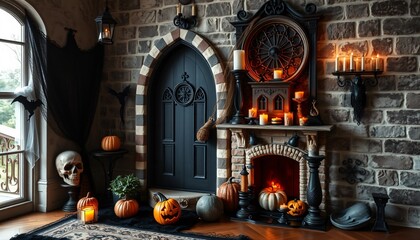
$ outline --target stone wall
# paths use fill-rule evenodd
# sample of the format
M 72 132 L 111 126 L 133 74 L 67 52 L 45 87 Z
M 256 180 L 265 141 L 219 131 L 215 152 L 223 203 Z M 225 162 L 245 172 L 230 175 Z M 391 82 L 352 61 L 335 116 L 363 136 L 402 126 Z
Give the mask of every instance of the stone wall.
M 307 1 L 287 1 L 302 10 L 305 3 L 310 2 L 315 3 L 322 17 L 319 25 L 318 58 L 318 99 L 322 117 L 325 123 L 336 125 L 327 142 L 329 164 L 329 197 L 333 210 L 343 208 L 357 201 L 369 202 L 374 207 L 371 192 L 386 192 L 390 198 L 386 211 L 388 223 L 409 226 L 420 226 L 420 159 L 419 155 L 420 149 L 420 75 L 419 71 L 420 37 L 420 0 L 365 1 L 361 0 L 322 0 Z M 144 168 L 144 162 L 135 154 L 136 142 L 135 89 L 143 62 L 155 42 L 168 33 L 176 29 L 172 22 L 176 12 L 177 0 L 134 0 L 130 1 L 121 0 L 109 2 L 112 14 L 118 21 L 114 45 L 106 47 L 106 68 L 103 85 L 118 90 L 129 84 L 133 85 L 126 109 L 126 126 L 119 125 L 118 103 L 109 98 L 104 87 L 101 96 L 97 129 L 107 129 L 124 137 L 124 146 L 130 150 L 130 157 L 118 164 L 116 172 L 127 172 L 134 168 L 139 169 Z M 335 54 L 348 54 L 352 53 L 359 55 L 365 53 L 367 57 L 379 55 L 383 61 L 384 73 L 380 76 L 378 85 L 373 87 L 367 86 L 367 107 L 360 126 L 354 122 L 349 87 L 338 87 L 336 78 L 330 73 L 334 71 Z M 235 42 L 234 29 L 229 22 L 236 19 L 236 13 L 242 9 L 254 12 L 266 1 L 245 0 L 241 1 L 204 1 L 196 0 L 199 25 L 191 30 L 203 36 L 216 47 L 226 63 Z M 357 162 L 359 170 L 368 173 L 359 176 L 354 184 L 345 180 L 353 166 Z M 189 15 L 190 8 L 188 6 L 183 8 L 185 14 Z

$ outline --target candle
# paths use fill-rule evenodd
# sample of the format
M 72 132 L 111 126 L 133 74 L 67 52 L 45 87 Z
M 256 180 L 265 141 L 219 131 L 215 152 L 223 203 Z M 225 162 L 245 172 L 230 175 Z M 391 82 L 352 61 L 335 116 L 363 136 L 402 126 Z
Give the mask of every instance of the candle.
M 364 69 L 365 59 L 364 54 L 361 59 L 361 71 L 362 71 L 366 70 Z
M 350 66 L 350 71 L 354 70 L 353 67 L 353 51 L 350 56 L 349 64 Z
M 88 222 L 93 222 L 95 219 L 95 211 L 93 207 L 87 207 L 83 209 L 81 215 L 81 221 L 85 223 Z
M 346 57 L 343 57 L 343 71 L 346 71 Z
M 293 113 L 284 113 L 284 124 L 285 126 L 289 126 L 293 125 Z
M 284 203 L 280 205 L 280 209 L 283 210 L 288 209 L 288 206 Z
M 338 71 L 339 67 L 339 59 L 338 55 L 336 55 L 335 62 L 335 71 Z
M 260 114 L 259 117 L 259 125 L 267 125 L 268 123 L 268 115 L 263 113 L 264 114 Z
M 281 69 L 275 69 L 274 72 L 274 79 L 281 79 L 282 78 L 283 70 Z
M 248 176 L 246 175 L 241 175 L 241 191 L 244 192 L 248 192 Z
M 303 98 L 304 94 L 304 92 L 302 91 L 299 91 L 295 92 L 295 99 L 299 99 Z
M 248 117 L 251 118 L 256 118 L 257 114 L 257 110 L 254 108 L 250 108 L 252 109 L 249 109 L 248 113 Z
M 379 70 L 379 54 L 377 54 L 375 64 L 375 70 Z
M 105 28 L 104 31 L 104 38 L 110 38 L 110 32 L 108 28 Z
M 306 123 L 308 119 L 307 117 L 300 117 L 299 120 L 299 124 L 300 126 L 304 126 Z
M 177 15 L 181 14 L 181 3 L 178 3 L 177 8 L 176 6 L 176 11 Z
M 243 50 L 234 50 L 233 59 L 233 69 L 236 70 L 241 70 L 245 69 L 245 51 Z
M 191 9 L 192 15 L 192 16 L 196 16 L 196 7 L 194 2 L 193 1 Z

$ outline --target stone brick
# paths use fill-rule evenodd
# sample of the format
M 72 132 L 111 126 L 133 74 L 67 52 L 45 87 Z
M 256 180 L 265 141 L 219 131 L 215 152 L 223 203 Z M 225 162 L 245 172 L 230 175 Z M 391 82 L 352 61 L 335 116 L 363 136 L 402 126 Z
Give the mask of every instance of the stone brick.
M 389 194 L 390 202 L 393 203 L 411 205 L 418 205 L 418 199 L 420 199 L 420 191 L 404 189 L 400 189 L 390 188 L 389 190 Z
M 332 185 L 329 190 L 329 193 L 331 197 L 338 198 L 353 198 L 355 194 L 355 190 L 353 186 L 341 185 L 335 184 L 337 185 Z
M 400 76 L 397 82 L 397 86 L 398 90 L 408 90 L 412 91 L 416 90 L 420 90 L 420 75 L 402 75 L 404 76 Z
M 143 27 L 139 27 L 138 30 L 138 37 L 141 38 L 149 38 L 154 37 L 158 35 L 158 27 L 156 26 L 147 26 Z
M 245 1 L 246 8 L 244 8 L 250 11 L 255 10 L 257 10 L 267 1 L 263 0 L 256 0 L 252 1 Z
M 398 186 L 398 175 L 396 171 L 390 170 L 379 170 L 377 174 L 378 178 L 378 181 L 379 185 L 384 186 Z
M 403 35 L 416 34 L 420 33 L 420 28 L 418 27 L 420 23 L 420 18 L 416 17 L 418 18 L 407 19 L 401 18 L 392 18 L 383 20 L 383 33 L 386 35 Z
M 402 124 L 415 125 L 419 125 L 420 123 L 420 111 L 414 110 L 399 110 L 397 111 L 387 111 L 387 119 L 388 123 L 395 124 Z
M 393 52 L 393 42 L 392 38 L 384 38 L 380 39 L 376 39 L 372 40 L 372 44 L 373 50 L 375 53 L 380 55 L 383 56 L 391 55 Z
M 400 173 L 401 185 L 412 188 L 420 188 L 420 172 L 405 172 L 405 171 Z
M 380 20 L 372 19 L 374 20 L 361 21 L 359 22 L 358 29 L 358 33 L 360 37 L 371 37 L 380 36 L 381 32 L 380 34 Z
M 385 194 L 387 193 L 385 188 L 376 186 L 372 186 L 359 184 L 359 185 L 356 186 L 356 191 L 357 199 L 360 200 L 373 200 L 372 193 L 380 193 Z
M 350 149 L 350 142 L 348 138 L 333 137 L 333 138 L 328 139 L 328 145 L 330 146 L 334 146 L 334 148 L 332 148 L 336 151 L 349 151 Z
M 403 106 L 404 100 L 404 95 L 401 93 L 396 94 L 392 93 L 378 93 L 380 94 L 376 94 L 371 97 L 372 106 L 376 108 L 399 108 Z
M 406 208 L 404 208 L 400 206 L 391 204 L 387 204 L 385 208 L 385 218 L 388 220 L 392 220 L 396 222 L 399 222 L 406 221 Z
M 368 133 L 367 126 L 359 126 L 346 124 L 342 124 L 338 125 L 339 124 L 335 125 L 334 131 L 343 135 L 350 135 L 353 137 L 361 138 L 368 137 Z
M 330 58 L 335 55 L 335 48 L 336 48 L 335 44 L 331 43 L 327 43 L 329 44 L 318 44 L 317 47 L 317 57 L 322 58 Z
M 328 119 L 327 121 L 331 123 L 344 122 L 348 122 L 350 117 L 350 113 L 348 110 L 334 109 L 335 110 L 330 109 L 328 110 L 326 110 L 324 114 L 324 118 L 328 117 Z
M 402 55 L 400 54 L 420 55 L 420 37 L 400 37 L 396 39 L 396 45 L 395 50 L 397 54 Z
M 369 15 L 369 5 L 367 4 L 359 4 L 355 5 L 348 5 L 346 6 L 347 18 L 350 19 L 361 18 L 368 17 Z
M 414 225 L 415 226 L 419 226 L 420 224 L 420 208 L 418 208 L 410 207 L 408 210 L 408 222 Z
M 142 64 L 142 56 L 131 56 L 129 57 L 123 57 L 122 60 L 122 68 L 140 68 Z
M 232 11 L 230 3 L 220 2 L 222 3 L 211 3 L 207 5 L 206 12 L 206 17 L 213 17 L 231 15 L 232 13 Z
M 340 45 L 339 47 L 340 51 L 344 53 L 346 55 L 350 55 L 352 52 L 354 55 L 356 60 L 358 56 L 361 56 L 368 51 L 369 45 L 368 41 L 358 41 L 356 42 L 346 42 Z
M 123 55 L 127 54 L 127 44 L 125 43 L 116 43 L 115 45 L 114 43 L 115 49 L 115 54 L 118 55 Z
M 355 23 L 353 22 L 345 22 L 343 23 L 332 23 L 328 25 L 327 30 L 328 36 L 328 40 L 334 40 L 347 39 L 354 38 L 356 37 L 355 30 Z
M 157 14 L 156 11 L 152 11 L 148 10 L 150 11 L 138 11 L 130 13 L 129 20 L 130 18 L 130 23 L 134 25 L 140 25 L 152 23 L 155 23 L 157 18 L 156 15 Z M 175 12 L 174 13 L 175 15 Z
M 119 5 L 118 4 L 119 10 L 135 10 L 140 8 L 140 0 L 131 0 L 129 1 L 118 1 Z
M 385 152 L 396 153 L 401 154 L 405 154 L 420 155 L 420 142 L 407 141 L 399 140 L 386 140 L 384 145 L 385 147 Z
M 385 70 L 392 72 L 400 72 L 405 73 L 414 72 L 418 71 L 418 62 L 416 57 L 401 57 L 393 58 L 395 57 L 391 57 L 387 58 L 387 69 Z
M 370 166 L 374 168 L 384 168 L 400 170 L 408 170 L 413 168 L 413 160 L 411 157 L 405 156 L 397 156 L 393 155 L 389 156 L 373 155 L 372 157 L 372 161 L 370 162 Z
M 420 0 L 411 0 L 410 7 L 410 12 L 412 16 L 420 16 Z
M 382 152 L 382 145 L 381 141 L 377 140 L 367 139 L 355 139 L 352 143 L 351 150 L 357 152 L 362 152 L 377 153 Z
M 120 40 L 128 40 L 135 39 L 136 35 L 136 27 L 121 27 L 116 29 L 116 35 L 118 35 Z
M 397 84 L 396 83 L 396 79 L 395 75 L 389 75 L 385 76 L 380 76 L 377 81 L 381 83 L 377 85 L 378 90 L 381 91 L 395 91 L 396 89 Z
M 362 123 L 366 125 L 369 124 L 375 124 L 382 123 L 383 121 L 383 111 L 365 110 L 364 116 L 361 121 Z
M 416 109 L 420 109 L 420 94 L 412 93 L 407 93 L 406 100 L 406 104 L 407 108 Z
M 371 8 L 372 14 L 374 16 L 395 16 L 404 15 L 408 13 L 408 5 L 406 1 L 404 0 L 387 0 L 389 1 L 374 2 Z
M 420 127 L 410 127 L 408 131 L 408 135 L 411 140 L 420 140 Z
M 370 127 L 369 133 L 370 137 L 381 138 L 402 138 L 406 137 L 406 128 L 403 126 L 386 126 L 380 125 L 382 126 L 376 126 Z
M 331 7 L 323 8 L 319 9 L 318 14 L 320 14 L 322 17 L 321 21 L 326 21 L 343 20 L 344 18 L 344 12 L 342 7 L 340 6 L 333 6 Z

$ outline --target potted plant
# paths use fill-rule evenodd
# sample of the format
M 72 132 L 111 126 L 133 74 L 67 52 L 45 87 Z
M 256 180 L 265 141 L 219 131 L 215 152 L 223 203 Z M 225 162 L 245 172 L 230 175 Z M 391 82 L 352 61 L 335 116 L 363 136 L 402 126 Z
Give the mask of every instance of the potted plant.
M 117 216 L 121 218 L 126 218 L 131 217 L 137 214 L 139 207 L 139 205 L 136 199 L 139 192 L 141 186 L 140 181 L 133 173 L 129 175 L 123 176 L 120 175 L 111 181 L 109 189 L 120 199 L 116 202 L 114 207 L 114 211 Z

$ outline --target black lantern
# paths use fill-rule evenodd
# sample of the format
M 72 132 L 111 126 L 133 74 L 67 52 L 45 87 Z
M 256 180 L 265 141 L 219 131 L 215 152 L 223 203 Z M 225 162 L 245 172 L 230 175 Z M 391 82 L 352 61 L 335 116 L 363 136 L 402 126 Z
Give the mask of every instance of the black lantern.
M 109 12 L 107 1 L 106 2 L 106 7 L 104 12 L 102 16 L 98 16 L 95 20 L 97 25 L 98 33 L 98 42 L 104 44 L 111 44 L 113 43 L 112 39 L 113 39 L 115 24 L 116 26 L 116 22 L 112 17 L 112 16 Z

